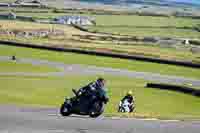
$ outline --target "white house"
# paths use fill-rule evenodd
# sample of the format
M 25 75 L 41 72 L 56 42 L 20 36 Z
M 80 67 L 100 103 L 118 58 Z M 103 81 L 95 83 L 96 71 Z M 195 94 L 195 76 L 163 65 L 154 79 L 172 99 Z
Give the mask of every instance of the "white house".
M 63 16 L 56 18 L 52 21 L 54 21 L 54 23 L 63 24 L 69 24 L 70 26 L 70 24 L 85 25 L 94 25 L 95 23 L 95 22 L 94 18 L 92 18 L 85 16 Z

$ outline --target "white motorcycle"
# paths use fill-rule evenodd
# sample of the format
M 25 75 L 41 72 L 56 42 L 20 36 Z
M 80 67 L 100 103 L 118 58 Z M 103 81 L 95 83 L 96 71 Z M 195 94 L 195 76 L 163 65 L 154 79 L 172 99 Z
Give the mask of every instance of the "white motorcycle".
M 133 103 L 128 102 L 128 101 L 126 98 L 124 101 L 120 101 L 119 105 L 118 112 L 132 112 L 133 111 L 135 106 L 134 105 Z

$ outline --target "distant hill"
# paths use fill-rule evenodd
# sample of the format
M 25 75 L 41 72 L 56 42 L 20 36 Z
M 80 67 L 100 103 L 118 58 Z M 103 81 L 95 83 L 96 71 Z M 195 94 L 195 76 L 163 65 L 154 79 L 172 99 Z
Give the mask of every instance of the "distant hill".
M 200 0 L 77 0 L 83 2 L 99 3 L 106 4 L 119 5 L 123 5 L 140 4 L 149 5 L 166 6 L 180 6 L 178 7 L 185 6 L 183 7 L 188 6 L 199 7 L 200 9 Z

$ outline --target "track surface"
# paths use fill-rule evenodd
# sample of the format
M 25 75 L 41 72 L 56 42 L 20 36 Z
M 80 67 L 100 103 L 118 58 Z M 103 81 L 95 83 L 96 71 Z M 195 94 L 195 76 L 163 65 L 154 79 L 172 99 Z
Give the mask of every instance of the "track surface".
M 191 84 L 196 87 L 199 87 L 200 85 L 200 80 L 182 77 L 174 76 L 170 76 L 157 74 L 146 72 L 138 72 L 127 70 L 118 69 L 108 68 L 103 67 L 89 66 L 74 64 L 66 64 L 58 62 L 54 62 L 45 60 L 41 60 L 22 58 L 20 58 L 16 60 L 16 63 L 27 63 L 35 65 L 46 65 L 51 67 L 55 67 L 61 70 L 60 71 L 60 72 L 39 73 L 29 73 L 25 72 L 5 73 L 0 73 L 0 75 L 13 75 L 41 76 L 63 76 L 70 73 L 77 74 L 91 75 L 102 74 L 118 76 L 122 76 L 136 78 L 142 79 L 155 82 L 169 83 L 174 84 L 174 83 L 179 84 Z M 7 56 L 0 56 L 0 61 L 11 61 L 11 58 Z
M 191 121 L 186 122 L 176 121 L 161 121 L 130 119 L 119 119 L 121 118 L 114 119 L 102 117 L 94 119 L 92 118 L 76 116 L 64 117 L 60 116 L 57 109 L 53 108 L 31 108 L 10 106 L 6 105 L 6 106 L 1 105 L 0 108 L 1 112 L 0 113 L 0 133 L 25 133 L 29 132 L 34 133 L 199 133 L 200 127 L 200 122 Z
M 116 118 L 118 119 L 107 118 L 101 117 L 96 119 L 92 119 L 87 117 L 74 116 L 66 117 L 61 117 L 58 112 L 58 109 L 54 108 L 41 108 L 19 107 L 4 105 L 0 105 L 0 133 L 25 133 L 29 132 L 34 133 L 190 133 L 199 133 L 200 129 L 200 122 L 191 122 L 169 121 L 159 121 L 161 120 L 153 121 L 142 120 L 134 119 L 124 119 Z M 106 74 L 139 78 L 152 81 L 161 81 L 167 83 L 173 83 L 175 82 L 180 84 L 185 83 L 191 83 L 196 86 L 200 86 L 200 81 L 192 79 L 170 76 L 166 76 L 157 74 L 142 72 L 136 72 L 132 71 L 100 67 L 79 65 L 69 65 L 57 62 L 52 62 L 44 60 L 27 59 L 21 58 L 17 59 L 16 63 L 29 63 L 35 65 L 46 65 L 51 67 L 55 67 L 61 70 L 60 72 L 42 73 L 26 73 L 22 72 L 12 73 L 0 73 L 0 75 L 13 75 L 48 76 L 63 76 L 68 73 L 85 74 L 92 75 L 101 73 L 102 74 Z M 0 61 L 11 61 L 10 57 L 4 56 L 0 56 Z

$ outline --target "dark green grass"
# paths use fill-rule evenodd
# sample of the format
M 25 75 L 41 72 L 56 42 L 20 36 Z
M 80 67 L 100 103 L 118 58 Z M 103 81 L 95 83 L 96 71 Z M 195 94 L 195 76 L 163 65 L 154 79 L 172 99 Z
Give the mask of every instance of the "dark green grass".
M 122 77 L 115 77 L 102 75 L 107 81 L 107 91 L 110 98 L 110 101 L 106 107 L 104 115 L 109 116 L 120 116 L 149 117 L 165 118 L 174 119 L 195 119 L 200 118 L 200 99 L 196 97 L 192 96 L 171 91 L 165 91 L 154 89 L 149 88 L 145 88 L 146 83 L 145 81 Z M 46 106 L 55 107 L 59 108 L 63 101 L 65 96 L 72 96 L 71 88 L 76 89 L 96 79 L 98 76 L 65 75 L 67 76 L 62 78 L 46 77 L 19 77 L 21 76 L 14 77 L 4 76 L 0 76 L 0 85 L 1 83 L 0 92 L 0 103 L 5 104 L 13 104 L 27 106 Z M 128 90 L 133 90 L 134 94 L 136 98 L 136 112 L 132 114 L 122 114 L 117 112 L 117 107 L 120 99 L 125 95 Z
M 34 58 L 45 59 L 52 61 L 65 62 L 63 63 L 72 64 L 76 64 L 91 65 L 104 67 L 108 67 L 126 69 L 136 71 L 140 71 L 158 73 L 168 75 L 173 75 L 178 76 L 189 77 L 199 79 L 200 77 L 200 72 L 198 68 L 192 68 L 179 66 L 162 64 L 157 63 L 141 62 L 143 61 L 129 60 L 122 59 L 107 57 L 101 57 L 89 55 L 79 54 L 70 53 L 66 53 L 54 52 L 45 50 L 41 50 L 26 48 L 15 47 L 9 46 L 1 46 L 0 44 L 0 55 L 6 55 L 10 56 L 11 55 L 15 55 L 18 57 Z
M 11 60 L 9 61 L 0 61 L 0 72 L 10 72 L 8 73 L 13 72 L 28 72 L 32 73 L 33 72 L 39 73 L 43 72 L 41 73 L 48 72 L 55 72 L 60 71 L 56 68 L 55 68 L 43 65 L 36 65 L 21 63 L 17 63 L 17 61 L 13 61 Z
M 194 30 L 193 28 L 198 26 L 200 22 L 199 20 L 197 20 L 189 18 L 185 18 L 165 17 L 159 17 L 147 16 L 127 15 L 119 15 L 121 16 L 113 15 L 97 15 L 99 16 L 95 16 L 97 25 L 95 26 L 90 27 L 91 30 L 104 32 L 120 34 L 125 35 L 146 36 L 153 36 L 170 37 L 174 37 L 195 38 L 200 38 L 200 36 L 199 32 Z M 170 28 L 159 28 L 161 27 L 172 27 Z

